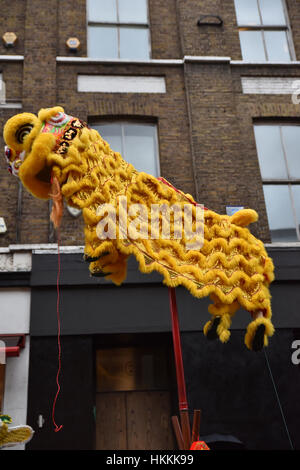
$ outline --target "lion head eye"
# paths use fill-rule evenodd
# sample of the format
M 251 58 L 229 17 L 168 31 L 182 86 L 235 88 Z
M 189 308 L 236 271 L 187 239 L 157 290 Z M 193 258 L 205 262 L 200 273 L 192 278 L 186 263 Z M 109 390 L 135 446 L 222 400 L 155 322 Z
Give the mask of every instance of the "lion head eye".
M 16 138 L 19 143 L 23 143 L 24 142 L 24 138 L 30 133 L 34 126 L 33 125 L 28 123 L 23 125 L 17 130 L 16 134 Z

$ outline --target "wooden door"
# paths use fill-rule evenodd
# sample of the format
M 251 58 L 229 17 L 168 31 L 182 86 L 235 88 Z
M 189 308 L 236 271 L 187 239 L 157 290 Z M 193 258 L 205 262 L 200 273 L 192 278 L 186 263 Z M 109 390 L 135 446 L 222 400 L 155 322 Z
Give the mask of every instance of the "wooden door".
M 133 450 L 170 450 L 174 449 L 174 445 L 171 424 L 170 396 L 168 391 L 151 391 L 149 392 L 131 392 L 127 393 L 127 405 L 126 409 L 127 415 L 127 429 L 128 449 Z
M 126 414 L 126 398 L 124 392 L 115 392 L 111 393 L 99 393 L 96 397 L 96 450 L 127 450 L 127 437 Z
M 170 450 L 174 449 L 174 442 L 171 424 L 170 395 L 168 391 L 139 391 L 135 392 L 122 392 L 98 393 L 96 400 L 96 450 Z
M 119 348 L 98 350 L 96 356 L 97 387 L 96 400 L 96 450 L 173 450 L 175 445 L 171 423 L 171 399 L 169 389 L 169 383 L 167 362 L 164 349 L 140 347 L 141 348 Z

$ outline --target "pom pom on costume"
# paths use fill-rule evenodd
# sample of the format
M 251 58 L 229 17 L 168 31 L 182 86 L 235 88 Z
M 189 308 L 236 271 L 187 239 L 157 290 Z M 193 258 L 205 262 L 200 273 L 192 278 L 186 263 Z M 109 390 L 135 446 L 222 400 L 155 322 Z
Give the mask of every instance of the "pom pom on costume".
M 4 138 L 6 142 L 6 156 L 10 171 L 19 177 L 26 188 L 37 198 L 48 199 L 55 189 L 56 207 L 51 219 L 58 223 L 61 215 L 59 207 L 62 203 L 60 192 L 70 206 L 82 209 L 85 226 L 85 259 L 90 262 L 91 275 L 104 276 L 119 285 L 126 279 L 127 258 L 134 254 L 142 272 L 149 273 L 156 270 L 163 276 L 163 281 L 168 287 L 185 286 L 195 298 L 210 296 L 213 304 L 208 307 L 213 319 L 204 326 L 204 333 L 210 339 L 218 338 L 223 342 L 229 341 L 232 316 L 241 306 L 252 313 L 254 319 L 248 326 L 245 342 L 250 350 L 255 342 L 255 350 L 265 346 L 274 330 L 271 320 L 271 309 L 269 285 L 274 278 L 274 266 L 261 241 L 255 238 L 246 227 L 258 219 L 257 213 L 250 209 L 242 210 L 231 216 L 220 215 L 210 210 L 204 210 L 202 248 L 187 249 L 187 239 L 175 214 L 169 219 L 171 227 L 169 238 L 161 236 L 160 231 L 168 215 L 168 211 L 154 215 L 152 209 L 154 204 L 166 208 L 179 207 L 182 216 L 186 205 L 190 205 L 192 217 L 189 228 L 194 229 L 199 206 L 189 194 L 184 194 L 162 178 L 157 178 L 137 170 L 129 164 L 103 140 L 96 130 L 91 129 L 80 119 L 67 115 L 61 107 L 40 110 L 37 116 L 27 113 L 20 114 L 8 119 L 4 129 Z M 102 236 L 106 226 L 116 232 L 116 237 L 99 237 L 99 231 L 102 226 Z M 136 203 L 144 206 L 144 217 L 133 218 Z M 114 209 L 114 214 L 106 207 L 106 212 L 99 210 L 105 204 Z M 155 235 L 149 232 L 156 216 Z M 126 208 L 128 213 L 132 210 L 131 217 L 125 218 Z

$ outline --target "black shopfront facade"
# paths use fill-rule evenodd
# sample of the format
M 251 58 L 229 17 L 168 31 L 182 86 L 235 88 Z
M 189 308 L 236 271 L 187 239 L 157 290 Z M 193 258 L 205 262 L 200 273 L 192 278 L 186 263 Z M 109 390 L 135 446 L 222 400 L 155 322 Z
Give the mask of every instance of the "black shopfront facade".
M 61 372 L 59 378 L 60 389 L 55 408 L 54 421 L 63 427 L 60 432 L 54 432 L 53 413 L 53 401 L 57 390 L 56 377 L 58 368 L 57 307 L 57 253 L 40 253 L 32 255 L 31 288 L 30 356 L 28 397 L 28 422 L 35 430 L 34 438 L 25 448 L 30 450 L 177 449 L 171 425 L 171 416 L 179 414 L 167 287 L 163 285 L 159 274 L 144 275 L 139 272 L 135 261 L 130 259 L 127 280 L 120 288 L 106 281 L 90 277 L 81 252 L 61 253 L 60 301 L 61 343 Z M 181 334 L 182 348 L 189 408 L 202 410 L 201 437 L 217 435 L 234 436 L 246 450 L 300 449 L 300 435 L 298 427 L 300 416 L 300 366 L 292 361 L 293 347 L 300 338 L 300 248 L 266 247 L 276 266 L 276 280 L 271 286 L 274 325 L 276 329 L 268 348 L 258 353 L 248 351 L 244 343 L 245 330 L 250 318 L 246 311 L 240 310 L 234 318 L 229 343 L 210 342 L 204 337 L 202 329 L 209 317 L 207 310 L 209 299 L 196 300 L 183 288 L 176 288 Z

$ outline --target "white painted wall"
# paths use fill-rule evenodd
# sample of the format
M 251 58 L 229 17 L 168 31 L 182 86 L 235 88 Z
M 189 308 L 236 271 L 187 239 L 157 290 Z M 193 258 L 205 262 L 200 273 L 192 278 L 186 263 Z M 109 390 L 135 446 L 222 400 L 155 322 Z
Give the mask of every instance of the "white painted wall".
M 14 426 L 27 424 L 27 409 L 28 387 L 29 360 L 30 342 L 30 337 L 26 335 L 26 341 L 25 348 L 20 350 L 20 354 L 19 357 L 7 357 L 6 362 L 5 382 L 4 395 L 3 412 L 11 417 L 13 422 L 10 426 Z M 5 450 L 25 450 L 25 445 L 23 444 L 4 449 Z
M 30 316 L 30 298 L 31 294 L 30 289 L 11 288 L 7 289 L 0 289 L 0 334 L 26 334 L 26 341 L 24 349 L 20 349 L 20 353 L 19 357 L 10 357 L 6 358 L 5 384 L 4 393 L 3 412 L 11 416 L 13 421 L 12 426 L 26 424 L 27 416 L 27 402 L 28 384 L 29 362 L 30 340 L 29 336 Z M 23 450 L 25 446 L 23 444 L 6 449 L 19 450 Z
M 99 75 L 78 75 L 78 92 L 91 92 L 114 93 L 166 93 L 166 85 L 164 77 L 152 76 L 133 76 Z
M 0 334 L 29 334 L 30 310 L 30 289 L 10 288 L 8 289 L 4 288 L 0 290 Z

